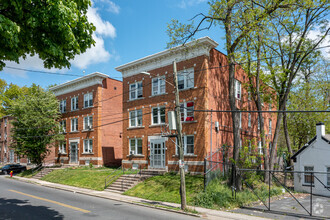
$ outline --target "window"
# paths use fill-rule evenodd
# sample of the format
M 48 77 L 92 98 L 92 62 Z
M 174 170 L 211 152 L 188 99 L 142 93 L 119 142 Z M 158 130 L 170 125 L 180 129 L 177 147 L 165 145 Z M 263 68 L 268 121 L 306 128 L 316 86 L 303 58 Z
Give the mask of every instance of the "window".
M 261 156 L 263 153 L 262 144 L 260 140 L 258 143 L 258 152 Z
M 66 111 L 66 100 L 61 100 L 60 103 L 60 111 L 61 113 L 65 113 Z
M 138 110 L 130 111 L 129 114 L 130 120 L 130 125 L 128 126 L 133 127 L 137 127 L 142 126 L 142 109 Z
M 194 68 L 188 68 L 190 69 L 183 70 L 178 72 L 178 88 L 179 90 L 184 89 L 193 88 L 194 86 Z
M 239 128 L 242 128 L 242 115 L 240 111 L 239 114 Z
M 272 133 L 272 121 L 273 120 L 269 119 L 269 135 L 273 134 Z
M 85 139 L 83 143 L 84 143 L 84 153 L 92 153 L 93 151 L 93 140 L 91 139 Z
M 156 108 L 152 108 L 152 123 L 153 125 L 158 124 L 165 124 L 165 107 L 154 107 Z
M 66 142 L 60 142 L 59 149 L 59 153 L 62 154 L 66 154 Z
M 78 96 L 71 98 L 71 111 L 77 110 L 78 108 Z
M 314 167 L 312 166 L 304 166 L 304 172 L 305 170 L 304 177 L 304 183 L 307 184 L 314 184 L 314 176 L 312 176 L 311 172 L 315 171 L 314 170 Z
M 184 155 L 194 155 L 194 136 L 192 135 L 186 135 L 188 136 L 183 136 L 182 139 L 183 141 Z M 178 146 L 179 148 L 178 144 L 178 140 L 176 143 L 177 143 L 177 147 L 176 151 L 177 155 L 179 153 Z
M 86 93 L 88 94 L 84 94 L 84 108 L 91 107 L 93 106 L 93 93 Z
M 248 127 L 251 128 L 251 113 L 248 113 Z
M 187 102 L 185 103 L 181 103 L 180 106 L 181 117 L 181 121 L 194 121 L 194 102 Z
M 160 77 L 154 78 L 152 80 L 152 95 L 157 95 L 166 93 L 165 92 L 165 76 Z
M 66 131 L 66 120 L 62 120 L 61 122 L 60 120 L 60 129 L 64 134 Z
M 248 91 L 248 101 L 251 101 L 251 91 Z
M 235 82 L 235 96 L 237 99 L 241 99 L 241 82 L 235 79 L 234 84 Z
M 130 139 L 130 155 L 134 155 L 139 154 L 137 155 L 142 155 L 142 139 L 140 138 L 133 138 L 135 139 Z
M 248 152 L 251 153 L 252 151 L 252 145 L 251 140 L 249 140 L 248 145 Z
M 142 82 L 135 82 L 137 83 L 130 84 L 129 87 L 130 100 L 138 99 L 143 97 L 143 91 Z
M 84 130 L 88 130 L 93 128 L 93 116 L 86 116 L 88 117 L 84 117 L 84 127 L 83 125 L 84 129 Z
M 327 186 L 330 187 L 330 167 L 327 167 Z
M 78 130 L 78 118 L 75 118 L 71 119 L 71 132 L 79 131 Z

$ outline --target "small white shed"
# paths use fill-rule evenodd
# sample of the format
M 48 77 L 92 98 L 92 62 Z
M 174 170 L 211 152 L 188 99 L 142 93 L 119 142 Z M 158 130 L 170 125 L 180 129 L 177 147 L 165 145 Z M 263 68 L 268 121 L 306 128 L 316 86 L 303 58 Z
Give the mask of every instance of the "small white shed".
M 330 134 L 325 134 L 325 125 L 322 123 L 318 123 L 316 126 L 316 136 L 312 139 L 300 149 L 291 157 L 294 162 L 294 171 L 303 172 L 301 173 L 294 173 L 294 187 L 295 191 L 304 192 L 310 192 L 311 186 L 312 184 L 312 190 L 313 194 L 328 196 L 330 196 Z M 312 174 L 307 172 L 316 172 Z

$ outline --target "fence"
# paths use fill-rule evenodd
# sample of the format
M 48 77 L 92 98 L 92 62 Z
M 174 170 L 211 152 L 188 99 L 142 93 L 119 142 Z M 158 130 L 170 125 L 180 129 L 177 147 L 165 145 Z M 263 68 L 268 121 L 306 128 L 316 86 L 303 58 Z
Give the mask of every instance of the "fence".
M 242 185 L 245 186 L 254 193 L 262 204 L 262 206 L 248 207 L 243 208 L 255 209 L 261 211 L 274 212 L 278 214 L 289 215 L 299 217 L 330 218 L 330 204 L 329 200 L 330 196 L 330 186 L 329 181 L 330 173 L 325 172 L 291 171 L 267 170 L 243 169 L 238 169 L 238 175 L 241 179 Z M 251 174 L 269 178 L 268 181 L 268 196 L 261 196 L 249 181 Z M 275 200 L 271 198 L 271 192 L 274 186 L 281 187 L 286 196 L 280 200 Z

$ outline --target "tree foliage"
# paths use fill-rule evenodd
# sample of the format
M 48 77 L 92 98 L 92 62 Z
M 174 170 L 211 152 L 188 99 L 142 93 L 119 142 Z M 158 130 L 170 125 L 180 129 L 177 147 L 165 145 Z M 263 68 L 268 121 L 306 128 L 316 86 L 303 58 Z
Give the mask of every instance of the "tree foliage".
M 56 141 L 63 139 L 63 135 L 59 133 L 60 129 L 57 121 L 60 117 L 58 101 L 54 94 L 48 91 L 44 91 L 40 86 L 33 85 L 28 88 L 27 94 L 16 99 L 12 103 L 8 112 L 15 118 L 12 123 L 13 123 L 12 136 L 13 142 L 11 145 L 15 150 L 16 154 L 20 156 L 25 156 L 29 158 L 32 163 L 39 164 L 43 161 Z
M 70 67 L 70 61 L 76 55 L 84 52 L 96 42 L 92 39 L 92 34 L 95 29 L 92 23 L 88 22 L 86 14 L 88 8 L 91 4 L 90 0 L 24 0 L 20 1 L 2 0 L 0 4 L 0 71 L 5 65 L 4 61 L 13 61 L 18 63 L 20 57 L 24 58 L 28 55 L 34 56 L 38 54 L 40 59 L 43 59 L 45 68 L 54 68 Z

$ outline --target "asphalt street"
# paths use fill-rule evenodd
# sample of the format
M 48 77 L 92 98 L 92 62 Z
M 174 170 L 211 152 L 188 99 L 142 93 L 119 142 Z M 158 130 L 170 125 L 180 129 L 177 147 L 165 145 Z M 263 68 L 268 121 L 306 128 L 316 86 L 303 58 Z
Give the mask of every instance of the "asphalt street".
M 93 219 L 135 219 L 133 220 L 146 219 L 198 219 L 198 218 L 181 214 L 145 207 L 137 205 L 119 202 L 80 194 L 71 192 L 63 191 L 9 179 L 2 175 L 0 175 L 0 219 L 21 219 L 25 220 L 36 219 Z

